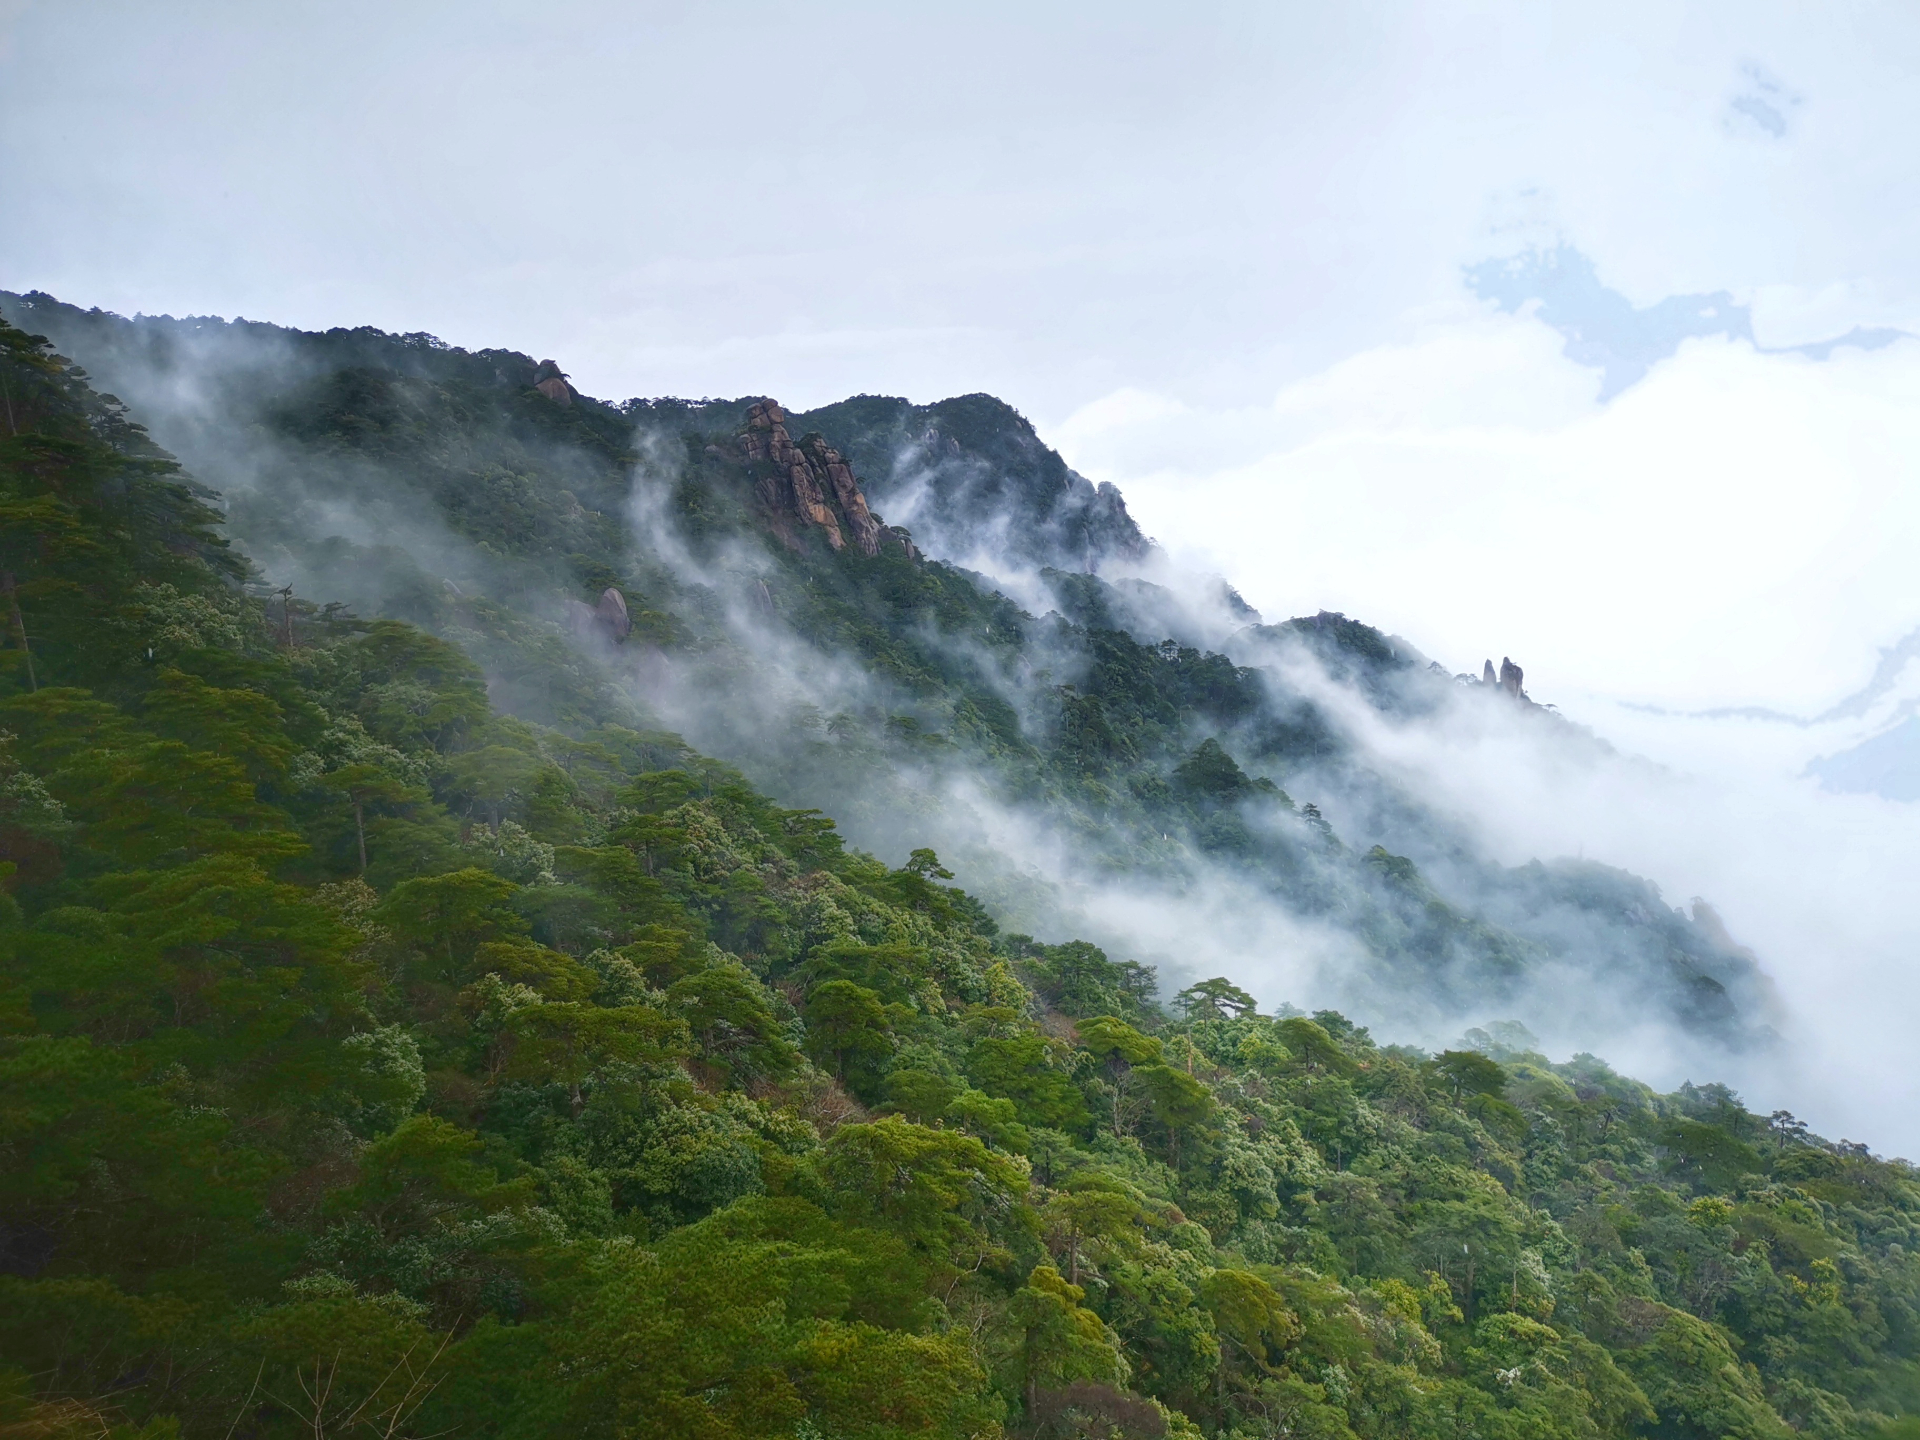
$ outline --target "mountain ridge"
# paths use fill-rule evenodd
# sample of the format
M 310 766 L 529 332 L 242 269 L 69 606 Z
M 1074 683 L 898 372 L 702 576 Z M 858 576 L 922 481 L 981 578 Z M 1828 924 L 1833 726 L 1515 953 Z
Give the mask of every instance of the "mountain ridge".
M 0 369 L 14 420 L 0 440 L 0 501 L 13 627 L 0 669 L 0 1428 L 55 1440 L 291 1435 L 923 1440 L 1245 1440 L 1280 1432 L 1329 1440 L 1868 1439 L 1920 1405 L 1920 1179 L 1711 1084 L 1659 1095 L 1584 1054 L 1555 1064 L 1520 1024 L 1477 1027 L 1440 1053 L 1382 1042 L 1341 1012 L 1262 1003 L 1225 975 L 1172 986 L 1087 942 L 1008 933 L 924 845 L 890 867 L 673 734 L 593 718 L 593 707 L 673 702 L 662 667 L 785 725 L 800 714 L 742 685 L 803 682 L 825 657 L 868 662 L 802 759 L 883 771 L 969 746 L 1087 820 L 1097 799 L 1227 853 L 1271 823 L 1305 890 L 1370 876 L 1380 926 L 1418 916 L 1465 945 L 1501 939 L 1384 846 L 1354 856 L 1324 819 L 1222 745 L 1289 721 L 1352 756 L 1338 704 L 1446 705 L 1562 728 L 1500 687 L 1464 687 L 1359 623 L 1324 615 L 1274 628 L 1354 668 L 1275 713 L 1271 677 L 1219 654 L 1026 611 L 964 571 L 891 545 L 832 547 L 817 520 L 789 546 L 770 530 L 752 457 L 685 432 L 670 471 L 645 451 L 531 448 L 524 436 L 588 402 L 484 415 L 468 390 L 383 382 L 358 363 L 266 391 L 220 463 L 271 492 L 241 523 L 306 548 L 321 579 L 378 562 L 391 608 L 413 607 L 445 634 L 259 582 L 225 536 L 213 495 L 72 366 L 0 321 Z M 1681 917 L 1645 881 L 1592 867 L 1573 878 L 1674 947 L 1738 948 L 1710 909 Z M 659 523 L 657 544 L 596 592 L 594 486 L 629 466 L 638 476 L 627 524 Z M 469 545 L 416 561 L 418 593 L 396 583 L 395 535 L 298 530 L 309 513 L 424 516 Z M 1008 687 L 997 718 L 964 637 L 1023 662 L 1079 666 L 1069 680 Z M 540 703 L 542 673 L 579 712 L 550 727 L 490 699 Z M 1083 573 L 1068 577 L 1089 606 L 1136 602 Z M 236 416 L 212 410 L 179 425 L 196 444 Z M 751 647 L 815 646 L 784 671 Z M 1563 909 L 1565 876 L 1525 871 Z M 471 594 L 432 570 L 476 568 Z
M 203 373 L 201 392 L 175 429 L 196 468 L 233 496 L 233 521 L 280 577 L 428 626 L 483 663 L 495 702 L 549 724 L 641 717 L 690 734 L 790 802 L 832 809 L 862 843 L 888 849 L 906 814 L 1012 924 L 1035 925 L 1077 893 L 1079 931 L 1182 970 L 1174 931 L 1111 921 L 1113 882 L 1126 875 L 1170 915 L 1226 905 L 1254 927 L 1229 945 L 1295 951 L 1295 979 L 1397 1023 L 1470 1023 L 1473 1008 L 1501 1007 L 1547 1029 L 1565 1021 L 1565 991 L 1626 1017 L 1640 1005 L 1718 1046 L 1770 1045 L 1774 1001 L 1753 956 L 1705 931 L 1652 924 L 1643 882 L 1567 862 L 1511 872 L 1483 857 L 1462 829 L 1373 769 L 1339 710 L 1348 695 L 1385 722 L 1422 723 L 1484 690 L 1515 702 L 1519 686 L 1462 684 L 1367 625 L 1325 613 L 1262 628 L 1228 587 L 1194 605 L 1137 573 L 1155 556 L 1123 506 L 1073 473 L 1011 406 L 977 395 L 922 406 L 871 396 L 790 416 L 772 400 L 604 402 L 570 390 L 564 404 L 535 388 L 542 365 L 512 351 L 461 352 L 424 337 L 121 320 L 35 295 L 0 303 L 51 329 L 120 388 L 141 388 L 161 408 L 184 365 Z M 596 605 L 611 588 L 631 615 L 621 644 L 579 643 L 567 606 Z M 1198 786 L 1178 778 L 1208 744 L 1233 768 Z M 203 443 L 209 425 L 254 436 L 247 447 Z M 880 526 L 897 498 L 922 527 Z M 954 562 L 986 562 L 1005 579 L 986 579 Z

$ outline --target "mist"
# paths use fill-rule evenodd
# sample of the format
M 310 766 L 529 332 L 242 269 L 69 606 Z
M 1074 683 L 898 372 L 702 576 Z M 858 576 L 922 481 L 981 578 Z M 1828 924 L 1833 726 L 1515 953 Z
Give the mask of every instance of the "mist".
M 569 621 L 569 582 L 544 562 L 475 542 L 448 523 L 448 508 L 366 457 L 316 450 L 249 418 L 281 413 L 323 369 L 284 333 L 203 325 L 173 349 L 88 339 L 89 361 L 176 450 L 229 493 L 233 530 L 273 586 L 420 620 L 462 644 L 486 667 L 496 700 L 554 717 L 555 663 L 627 724 L 672 729 L 790 803 L 834 814 L 852 841 L 890 861 L 930 845 L 1003 922 L 1050 942 L 1082 937 L 1159 969 L 1165 993 L 1218 973 L 1249 987 L 1268 1007 L 1339 1008 L 1386 1038 L 1442 1049 L 1471 1026 L 1517 1019 L 1554 1055 L 1593 1051 L 1662 1081 L 1733 1077 L 1756 1094 L 1846 1131 L 1901 1136 L 1895 1110 L 1861 1112 L 1825 1008 L 1764 978 L 1838 933 L 1817 905 L 1779 916 L 1746 905 L 1744 883 L 1781 884 L 1723 833 L 1742 814 L 1687 774 L 1626 754 L 1552 713 L 1441 675 L 1406 640 L 1392 639 L 1408 668 L 1383 691 L 1359 673 L 1332 673 L 1294 630 L 1268 628 L 1222 577 L 1178 552 L 1129 539 L 1123 499 L 1071 474 L 1037 522 L 1005 474 L 973 455 L 897 444 L 864 480 L 932 554 L 975 567 L 974 587 L 1012 598 L 1020 641 L 1012 648 L 924 621 L 916 640 L 1007 705 L 1028 742 L 1057 740 L 1062 700 L 1089 681 L 1088 623 L 1116 627 L 1159 654 L 1232 653 L 1282 716 L 1306 706 L 1339 737 L 1340 752 L 1273 772 L 1288 800 L 1238 799 L 1220 812 L 1285 874 L 1201 849 L 1176 829 L 1157 836 L 1080 803 L 1022 794 L 1017 774 L 950 736 L 950 705 L 886 678 L 852 652 L 796 629 L 780 612 L 788 584 L 765 535 L 685 533 L 678 508 L 692 451 L 656 405 L 636 409 L 625 468 L 595 478 L 565 444 L 523 451 L 559 480 L 618 501 L 607 517 L 628 579 L 700 636 L 696 645 L 614 644 L 594 626 Z M 1725 1033 L 1686 1024 L 1635 981 L 1649 959 L 1589 915 L 1514 885 L 1521 866 L 1570 856 L 1647 875 L 1675 902 L 1703 895 L 1733 929 L 1714 986 L 1730 986 L 1744 1020 Z M 1510 927 L 1528 963 L 1506 975 L 1443 943 L 1428 977 L 1413 985 L 1353 930 L 1355 909 L 1404 903 L 1376 890 L 1363 853 L 1411 855 L 1442 902 Z M 1259 728 L 1241 720 L 1211 727 L 1229 753 L 1256 754 Z M 723 405 L 705 425 L 724 438 L 739 418 Z M 546 655 L 545 682 L 525 680 L 528 652 Z M 1710 931 L 1719 923 L 1697 907 L 1681 923 Z M 1093 565 L 1098 575 L 1053 568 L 1047 561 Z M 1885 953 L 1878 934 L 1856 957 Z
M 1102 816 L 1021 795 L 1009 776 L 943 733 L 953 715 L 781 616 L 778 571 L 759 539 L 705 543 L 681 533 L 673 502 L 688 460 L 675 409 L 634 401 L 624 470 L 590 473 L 563 443 L 526 452 L 592 526 L 624 534 L 624 575 L 694 630 L 692 651 L 643 640 L 617 647 L 567 619 L 579 597 L 560 568 L 463 535 L 447 509 L 352 454 L 322 455 L 260 425 L 249 407 L 324 380 L 326 370 L 271 327 L 210 324 L 177 332 L 166 357 L 132 347 L 82 358 L 229 502 L 233 532 L 277 588 L 427 622 L 481 660 L 496 699 L 537 719 L 613 703 L 630 724 L 674 729 L 791 804 L 820 807 L 890 863 L 929 844 L 1009 927 L 1057 941 L 1079 935 L 1159 968 L 1168 991 L 1208 974 L 1228 974 L 1272 1005 L 1337 1006 L 1388 1037 L 1435 1048 L 1492 1019 L 1522 1020 L 1555 1056 L 1588 1049 L 1660 1083 L 1726 1078 L 1762 1108 L 1792 1108 L 1823 1130 L 1916 1150 L 1908 1096 L 1883 1080 L 1920 1005 L 1906 976 L 1920 921 L 1900 882 L 1916 838 L 1911 806 L 1822 787 L 1822 764 L 1886 733 L 1913 705 L 1898 665 L 1871 703 L 1841 704 L 1872 675 L 1877 653 L 1915 628 L 1903 575 L 1916 536 L 1896 457 L 1912 451 L 1913 343 L 1779 345 L 1778 296 L 1757 341 L 1738 312 L 1722 334 L 1634 332 L 1646 358 L 1623 387 L 1542 308 L 1478 302 L 1460 279 L 1452 299 L 1404 321 L 1400 336 L 1287 382 L 1267 404 L 1215 405 L 1125 386 L 1040 429 L 1073 466 L 1043 524 L 1020 511 L 1001 468 L 904 435 L 867 457 L 859 479 L 887 520 L 1024 612 L 1016 651 L 932 626 L 919 640 L 1009 707 L 1025 740 L 1046 745 L 1060 726 L 1059 693 L 1084 681 L 1090 656 L 1073 626 L 1111 623 L 1141 642 L 1225 652 L 1269 677 L 1276 706 L 1311 702 L 1349 752 L 1340 764 L 1261 767 L 1245 728 L 1212 727 L 1248 770 L 1326 817 L 1350 861 L 1374 847 L 1412 858 L 1446 902 L 1533 934 L 1535 969 L 1523 985 L 1451 979 L 1418 996 L 1371 966 L 1350 929 L 1172 835 L 1149 837 L 1124 878 L 1096 843 Z M 1640 1006 L 1607 941 L 1513 902 L 1500 872 L 1568 860 L 1644 875 L 1682 920 L 1753 956 L 1746 1039 L 1700 1033 Z M 1260 633 L 1260 619 L 1332 610 L 1381 626 L 1406 653 L 1474 676 L 1482 658 L 1513 655 L 1558 718 L 1503 707 L 1468 687 L 1397 717 L 1298 647 Z M 1318 842 L 1296 812 L 1240 816 L 1270 846 L 1311 857 Z M 724 439 L 739 417 L 704 401 L 699 424 Z M 1126 541 L 1128 507 L 1159 544 Z
M 1674 904 L 1702 895 L 1761 960 L 1778 989 L 1782 1046 L 1763 1060 L 1729 1060 L 1719 1071 L 1761 1107 L 1791 1107 L 1825 1127 L 1914 1151 L 1913 1096 L 1901 1058 L 1920 1015 L 1920 911 L 1906 878 L 1920 849 L 1920 813 L 1890 795 L 1828 788 L 1833 759 L 1892 731 L 1912 711 L 1915 669 L 1903 641 L 1920 621 L 1909 578 L 1920 518 L 1907 483 L 1920 350 L 1912 341 L 1814 359 L 1728 338 L 1686 340 L 1617 398 L 1603 402 L 1596 365 L 1577 362 L 1541 318 L 1459 305 L 1252 408 L 1206 413 L 1148 393 L 1120 393 L 1085 408 L 1051 435 L 1087 474 L 1122 486 L 1140 519 L 1192 568 L 1226 568 L 1261 607 L 1348 606 L 1467 670 L 1508 653 L 1526 664 L 1529 690 L 1618 752 L 1567 754 L 1536 727 L 1468 722 L 1372 732 L 1369 747 L 1410 789 L 1473 826 L 1477 842 L 1510 865 L 1538 856 L 1587 855 L 1656 879 Z M 1665 1081 L 1698 1077 L 1693 1056 L 1620 1038 L 1608 1052 Z
M 1606 974 L 1587 936 L 1520 985 L 1450 997 L 1408 993 L 1371 968 L 1350 932 L 1301 912 L 1256 878 L 1174 841 L 1157 876 L 1114 877 L 1088 861 L 1085 823 L 1048 806 L 1010 802 L 1005 781 L 955 749 L 913 756 L 869 737 L 866 770 L 852 775 L 826 721 L 888 712 L 902 700 L 871 674 L 786 627 L 745 581 L 766 563 L 739 546 L 703 562 L 673 535 L 661 498 L 673 478 L 644 465 L 635 475 L 635 531 L 669 559 L 683 585 L 733 597 L 723 605 L 729 637 L 752 665 L 752 681 L 692 670 L 633 689 L 634 697 L 699 744 L 735 758 L 782 797 L 844 814 L 851 839 L 887 857 L 929 843 L 1004 920 L 1054 942 L 1080 936 L 1160 968 L 1167 992 L 1210 974 L 1227 973 L 1272 1006 L 1343 1007 L 1387 1037 L 1441 1049 L 1468 1027 L 1498 1019 L 1522 1019 L 1554 1054 L 1599 1051 L 1668 1082 L 1728 1076 L 1814 1115 L 1866 1122 L 1887 1118 L 1831 1103 L 1844 1087 L 1809 1085 L 1820 1034 L 1790 1022 L 1763 977 L 1749 996 L 1766 1028 L 1787 1026 L 1778 1044 L 1719 1045 L 1647 1009 L 1644 996 Z M 1381 796 L 1354 788 L 1351 769 L 1384 772 L 1397 790 L 1389 802 L 1440 831 L 1422 856 L 1456 897 L 1483 906 L 1491 894 L 1470 865 L 1448 865 L 1460 846 L 1505 866 L 1585 853 L 1684 886 L 1693 876 L 1666 850 L 1625 844 L 1634 826 L 1701 802 L 1681 778 L 1627 756 L 1559 719 L 1463 690 L 1415 724 L 1396 726 L 1298 646 L 1258 637 L 1218 576 L 1185 568 L 1159 550 L 1102 567 L 1109 599 L 1136 632 L 1214 646 L 1236 636 L 1235 653 L 1272 673 L 1285 693 L 1309 695 L 1336 715 L 1359 753 L 1346 774 L 1297 772 L 1288 784 L 1331 816 L 1354 849 L 1397 836 L 1376 823 Z M 1087 661 L 1073 648 L 1032 645 L 1013 670 L 958 636 L 934 637 L 987 673 L 1033 732 L 1046 728 L 1045 693 L 1052 683 L 1076 680 Z M 991 572 L 992 584 L 1041 616 L 1060 603 L 1063 575 L 1019 563 L 1006 544 L 1006 515 L 958 536 L 961 558 Z M 1571 793 L 1596 806 L 1621 782 L 1638 787 L 1640 808 L 1587 840 L 1571 820 Z M 895 513 L 913 517 L 927 481 L 920 455 L 901 451 L 887 489 L 910 502 Z M 1301 841 L 1305 828 L 1290 816 L 1264 819 Z M 1527 826 L 1530 803 L 1562 823 Z M 938 525 L 916 533 L 937 547 Z
M 1920 951 L 1920 930 L 1906 880 L 1920 835 L 1914 808 L 1876 795 L 1832 795 L 1801 774 L 1797 761 L 1821 739 L 1766 720 L 1659 716 L 1619 706 L 1595 717 L 1606 748 L 1500 707 L 1460 705 L 1443 726 L 1382 726 L 1356 707 L 1348 713 L 1367 730 L 1369 754 L 1412 792 L 1470 827 L 1478 844 L 1503 863 L 1517 866 L 1535 857 L 1582 856 L 1653 877 L 1674 906 L 1709 902 L 1739 942 L 1754 948 L 1778 1000 L 1768 1015 L 1781 1043 L 1755 1052 L 1708 1055 L 1615 1011 L 1604 1048 L 1583 1043 L 1593 1017 L 1573 1024 L 1527 1019 L 1551 1047 L 1601 1049 L 1614 1063 L 1668 1087 L 1711 1076 L 1739 1088 L 1756 1109 L 1787 1108 L 1832 1134 L 1870 1135 L 1889 1150 L 1914 1147 L 1914 1084 L 1900 1060 L 1920 1008 L 1911 958 Z M 1557 997 L 1561 1006 L 1576 1006 L 1583 994 L 1576 988 Z

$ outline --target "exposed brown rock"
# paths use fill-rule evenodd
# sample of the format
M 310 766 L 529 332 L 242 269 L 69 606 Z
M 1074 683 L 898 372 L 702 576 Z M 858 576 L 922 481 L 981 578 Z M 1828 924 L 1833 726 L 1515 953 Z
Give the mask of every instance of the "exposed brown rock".
M 826 501 L 827 497 L 821 483 L 823 477 L 816 474 L 814 466 L 789 447 L 788 453 L 794 457 L 787 467 L 794 505 L 801 517 L 824 528 L 829 545 L 836 550 L 843 549 L 845 543 L 836 515 Z
M 764 401 L 752 405 L 738 443 L 746 459 L 771 467 L 758 480 L 757 491 L 772 528 L 790 548 L 799 548 L 796 524 L 819 526 L 832 550 L 844 549 L 849 531 L 856 547 L 869 557 L 878 553 L 880 527 L 843 456 L 816 434 L 809 434 L 796 446 L 785 427 L 786 413 L 776 402 Z
M 812 435 L 803 443 L 812 469 L 823 472 L 858 547 L 869 556 L 877 554 L 880 528 L 843 457 L 820 436 Z
M 548 359 L 540 362 L 535 374 L 533 388 L 547 398 L 559 404 L 568 406 L 572 404 L 575 393 L 555 361 Z

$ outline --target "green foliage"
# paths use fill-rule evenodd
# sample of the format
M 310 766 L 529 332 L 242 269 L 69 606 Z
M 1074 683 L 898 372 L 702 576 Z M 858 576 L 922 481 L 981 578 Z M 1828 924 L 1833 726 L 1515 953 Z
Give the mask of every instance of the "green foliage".
M 833 1186 L 843 1213 L 899 1234 L 918 1252 L 939 1261 L 958 1259 L 965 1251 L 983 1243 L 1014 1210 L 1025 1184 L 1018 1167 L 971 1136 L 914 1125 L 895 1116 L 865 1124 L 840 1126 L 825 1148 L 822 1173 Z
M 819 811 L 787 809 L 674 737 L 577 713 L 561 727 L 500 713 L 468 652 L 421 629 L 249 598 L 207 496 L 44 349 L 0 328 L 20 432 L 0 440 L 14 594 L 30 622 L 0 677 L 0 1376 L 3 1435 L 958 1436 L 1090 1434 L 1331 1437 L 1862 1436 L 1910 1428 L 1920 1364 L 1920 1187 L 1910 1167 L 1749 1112 L 1721 1086 L 1657 1096 L 1587 1057 L 1550 1065 L 1518 1028 L 1496 1027 L 1436 1056 L 1380 1044 L 1337 1013 L 1265 1015 L 1225 976 L 1192 984 L 1163 1012 L 1152 971 L 1086 944 L 1002 934 L 927 848 L 896 869 L 848 848 Z M 1252 822 L 1303 826 L 1213 738 L 1194 746 L 1165 695 L 1224 717 L 1247 701 L 1234 667 L 1100 629 L 1085 690 L 1063 699 L 1061 757 L 1090 786 L 1129 753 L 1167 761 L 1162 789 L 1111 803 L 1226 847 Z M 946 681 L 906 624 L 1021 624 L 969 582 L 900 557 L 872 573 L 822 569 L 818 610 L 911 683 Z M 335 375 L 315 392 L 327 426 L 447 476 L 425 422 L 496 383 L 420 341 L 414 379 Z M 1411 862 L 1387 853 L 1359 858 L 1383 910 L 1463 945 L 1493 942 L 1435 899 Z M 488 482 L 525 506 L 469 510 L 474 530 L 592 529 L 507 473 Z M 613 464 L 628 429 L 533 398 L 513 427 L 562 426 Z M 1340 664 L 1404 669 L 1376 633 L 1329 621 L 1311 642 Z M 1586 873 L 1525 881 L 1611 904 L 1624 881 Z M 976 741 L 1035 759 L 983 704 Z
M 1434 1072 L 1448 1088 L 1455 1099 L 1471 1096 L 1499 1096 L 1504 1092 L 1507 1082 L 1506 1074 L 1496 1062 L 1474 1051 L 1449 1051 L 1441 1052 L 1431 1063 Z
M 841 978 L 824 982 L 814 988 L 807 1002 L 808 1039 L 817 1060 L 830 1063 L 836 1079 L 846 1079 L 850 1061 L 858 1076 L 873 1076 L 895 1048 L 890 1023 L 892 1016 L 878 993 Z
M 1062 1388 L 1075 1381 L 1086 1380 L 1124 1383 L 1129 1372 L 1116 1339 L 1095 1312 L 1084 1307 L 1085 1291 L 1066 1282 L 1050 1264 L 1036 1265 L 1024 1284 L 1014 1292 L 1007 1316 L 1010 1343 L 1006 1363 L 1014 1383 L 1023 1391 L 1029 1409 L 1041 1388 Z
M 1257 1012 L 1256 1003 L 1249 994 L 1224 977 L 1215 977 L 1187 987 L 1174 997 L 1174 1003 L 1188 1019 L 1237 1019 Z
M 571 1433 L 653 1437 L 751 1437 L 787 1433 L 806 1420 L 828 1433 L 856 1436 L 967 1437 L 993 1417 L 995 1406 L 982 1394 L 980 1364 L 961 1337 L 883 1327 L 861 1319 L 857 1284 L 873 1276 L 860 1232 L 823 1229 L 808 1206 L 756 1213 L 757 1225 L 722 1216 L 682 1230 L 652 1251 L 613 1249 L 595 1263 L 591 1299 L 577 1309 L 567 1334 L 550 1338 L 552 1375 L 564 1395 L 557 1407 Z

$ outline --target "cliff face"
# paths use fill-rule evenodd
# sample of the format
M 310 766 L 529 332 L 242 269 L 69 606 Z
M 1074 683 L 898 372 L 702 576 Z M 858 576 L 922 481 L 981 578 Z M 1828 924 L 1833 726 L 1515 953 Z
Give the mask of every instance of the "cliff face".
M 775 401 L 761 401 L 751 407 L 737 444 L 748 463 L 756 469 L 756 491 L 772 529 L 789 548 L 800 548 L 797 526 L 818 525 L 831 548 L 838 552 L 847 545 L 849 534 L 856 548 L 867 556 L 877 555 L 882 531 L 842 454 L 817 433 L 808 433 L 795 445 L 786 427 L 787 413 Z

